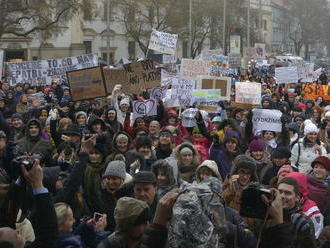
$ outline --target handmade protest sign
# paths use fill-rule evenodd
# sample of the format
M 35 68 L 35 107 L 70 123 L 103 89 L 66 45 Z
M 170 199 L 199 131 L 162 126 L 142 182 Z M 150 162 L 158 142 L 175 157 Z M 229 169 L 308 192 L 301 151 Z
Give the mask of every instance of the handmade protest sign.
M 207 111 L 207 112 L 211 113 L 216 112 L 219 110 L 219 106 L 218 103 L 220 99 L 221 94 L 221 90 L 219 89 L 210 89 L 206 90 L 196 89 L 198 90 L 193 90 L 193 94 L 194 100 L 198 105 L 198 109 Z
M 185 127 L 193 127 L 197 126 L 197 123 L 195 117 L 198 110 L 197 108 L 191 108 L 184 110 L 181 115 L 182 121 L 182 125 Z
M 160 101 L 164 98 L 165 98 L 167 89 L 168 88 L 156 87 L 152 89 L 150 93 L 150 98 L 155 100 L 159 102 Z
M 4 52 L 3 50 L 0 50 L 0 77 L 2 77 L 3 68 L 3 64 Z
M 309 84 L 303 84 L 302 87 L 304 98 L 316 99 L 319 96 L 323 97 L 324 99 L 329 101 L 330 99 L 330 86 L 328 85 Z
M 298 66 L 298 77 L 301 82 L 308 83 L 312 83 L 314 80 L 315 75 L 314 70 L 314 63 L 305 63 Z
M 210 76 L 212 63 L 211 61 L 196 60 L 188 59 L 182 59 L 181 63 L 180 76 L 185 77 L 190 77 L 194 78 L 200 76 Z
M 282 128 L 282 121 L 281 123 L 282 112 L 278 110 L 258 109 L 254 109 L 252 110 L 253 114 L 252 120 L 253 126 L 253 130 L 254 128 L 255 133 L 258 132 L 266 130 L 268 131 L 281 132 Z
M 123 65 L 124 68 L 127 74 L 129 92 L 132 93 L 136 93 L 136 94 L 141 92 L 141 90 L 156 87 L 160 85 L 161 78 L 161 74 L 159 70 L 155 67 L 154 62 L 148 59 L 144 60 L 127 64 Z
M 67 71 L 67 76 L 70 86 L 71 90 L 71 94 L 73 101 L 76 101 L 96 98 L 98 97 L 102 97 L 106 96 L 106 92 L 103 74 L 102 68 L 98 67 L 84 69 L 68 72 Z
M 175 54 L 176 52 L 176 48 L 178 37 L 178 35 L 176 34 L 171 34 L 155 30 L 154 28 L 151 34 L 149 45 L 149 49 L 155 50 L 166 54 Z
M 265 58 L 266 52 L 266 45 L 263 43 L 255 43 L 255 46 L 257 58 Z
M 121 84 L 122 85 L 122 89 L 125 93 L 126 92 L 129 90 L 128 79 L 126 71 L 122 69 L 114 70 L 116 69 L 112 69 L 108 70 L 105 70 L 103 71 L 105 80 L 106 88 L 108 94 L 111 94 L 114 86 L 117 84 Z
M 182 78 L 177 77 L 172 79 L 171 98 L 172 102 L 178 102 L 180 107 L 181 106 L 188 106 L 192 105 L 193 101 L 193 91 L 195 87 L 195 80 L 192 79 Z
M 15 85 L 18 83 L 28 83 L 34 85 L 42 86 L 51 84 L 52 77 L 59 77 L 62 83 L 66 83 L 67 81 L 66 72 L 98 66 L 98 54 L 88 54 L 84 55 L 59 59 L 52 59 L 33 61 L 18 62 L 10 63 L 6 63 L 8 75 L 8 80 L 11 86 Z
M 221 90 L 220 101 L 228 101 L 230 100 L 231 88 L 231 78 L 229 77 L 198 77 L 197 84 L 197 89 L 219 89 Z
M 135 119 L 139 117 L 149 116 L 153 116 L 157 115 L 157 104 L 155 100 L 151 99 L 147 100 L 141 100 L 133 101 L 133 119 Z
M 261 103 L 261 84 L 259 83 L 245 82 L 236 82 L 235 85 L 235 102 L 240 103 L 257 105 Z
M 298 68 L 295 66 L 291 67 L 283 67 L 275 68 L 275 73 L 276 81 L 278 84 L 293 83 L 298 83 L 299 78 L 298 77 Z
M 167 72 L 165 69 L 161 69 L 161 86 L 166 86 L 171 85 L 172 79 L 177 76 L 176 74 Z
M 210 75 L 213 76 L 220 76 L 223 74 L 227 74 L 235 72 L 230 68 L 229 67 L 229 58 L 228 56 L 218 55 L 213 55 L 211 59 L 211 70 Z

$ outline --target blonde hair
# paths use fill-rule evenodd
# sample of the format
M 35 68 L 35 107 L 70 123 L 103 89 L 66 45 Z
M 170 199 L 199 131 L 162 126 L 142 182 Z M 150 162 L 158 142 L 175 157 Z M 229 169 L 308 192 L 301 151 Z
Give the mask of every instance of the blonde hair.
M 58 202 L 60 203 L 56 203 L 54 206 L 57 218 L 58 225 L 59 227 L 64 224 L 64 223 L 67 219 L 68 215 L 68 211 L 70 207 L 69 205 L 63 202 Z

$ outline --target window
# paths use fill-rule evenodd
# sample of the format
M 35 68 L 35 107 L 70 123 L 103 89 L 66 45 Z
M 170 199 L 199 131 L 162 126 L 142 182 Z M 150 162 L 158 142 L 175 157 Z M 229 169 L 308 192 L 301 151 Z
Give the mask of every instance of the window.
M 38 56 L 33 56 L 32 59 L 33 61 L 37 61 L 38 60 Z
M 264 30 L 267 30 L 267 20 L 264 20 L 263 22 L 263 26 Z
M 83 43 L 85 46 L 85 53 L 88 54 L 92 53 L 92 41 L 84 41 Z
M 110 52 L 110 64 L 114 64 L 114 52 Z M 102 61 L 103 59 L 106 63 L 107 61 L 107 53 L 102 53 Z
M 135 59 L 136 55 L 136 46 L 134 41 L 129 41 L 128 44 L 128 51 L 129 59 L 131 60 Z
M 182 46 L 182 56 L 183 58 L 187 58 L 188 56 L 188 41 L 183 41 Z

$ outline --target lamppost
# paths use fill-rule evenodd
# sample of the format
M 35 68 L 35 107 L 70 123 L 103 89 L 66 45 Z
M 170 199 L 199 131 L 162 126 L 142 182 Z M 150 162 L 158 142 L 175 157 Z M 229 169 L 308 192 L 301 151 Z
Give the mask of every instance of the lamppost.
M 227 4 L 227 0 L 222 0 L 224 1 L 223 6 L 223 53 L 225 56 L 225 51 L 226 47 L 225 42 L 226 44 L 226 14 Z
M 188 47 L 188 57 L 191 58 L 192 56 L 192 0 L 189 0 L 189 37 L 188 44 L 189 42 Z
M 110 48 L 111 50 L 110 45 L 110 8 L 111 0 L 108 0 L 107 9 L 107 64 L 109 67 L 110 63 Z

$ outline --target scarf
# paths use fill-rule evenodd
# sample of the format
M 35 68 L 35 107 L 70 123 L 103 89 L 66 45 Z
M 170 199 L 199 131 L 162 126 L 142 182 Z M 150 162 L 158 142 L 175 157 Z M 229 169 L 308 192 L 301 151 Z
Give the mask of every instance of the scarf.
M 277 146 L 276 139 L 275 138 L 267 142 L 267 146 L 268 144 L 271 148 L 275 149 Z
M 96 195 L 101 189 L 101 174 L 104 168 L 104 163 L 95 163 L 97 164 L 88 163 L 86 167 L 85 173 L 84 176 L 84 188 L 86 196 L 87 201 L 92 202 Z

